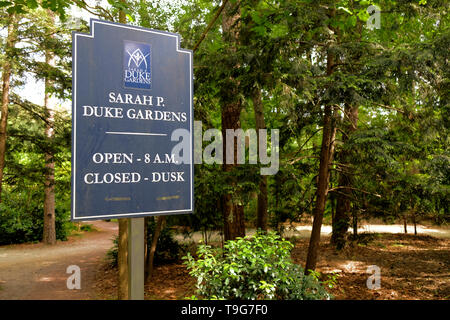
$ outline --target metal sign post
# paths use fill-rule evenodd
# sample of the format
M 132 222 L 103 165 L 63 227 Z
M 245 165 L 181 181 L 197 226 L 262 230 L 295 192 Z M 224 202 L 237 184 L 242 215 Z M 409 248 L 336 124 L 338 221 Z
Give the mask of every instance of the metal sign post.
M 180 36 L 176 34 L 99 20 L 91 19 L 90 34 L 73 33 L 72 150 L 72 221 L 99 220 L 118 218 L 129 218 L 129 251 L 130 299 L 142 299 L 144 283 L 144 216 L 150 216 L 192 213 L 194 200 L 193 189 L 193 71 L 192 51 L 180 48 Z M 177 153 L 181 148 L 183 156 Z
M 129 236 L 128 241 L 128 258 L 129 286 L 128 290 L 129 300 L 144 300 L 144 265 L 145 247 L 144 243 L 145 239 L 144 232 L 144 222 L 145 218 L 131 218 L 128 223 L 128 232 Z

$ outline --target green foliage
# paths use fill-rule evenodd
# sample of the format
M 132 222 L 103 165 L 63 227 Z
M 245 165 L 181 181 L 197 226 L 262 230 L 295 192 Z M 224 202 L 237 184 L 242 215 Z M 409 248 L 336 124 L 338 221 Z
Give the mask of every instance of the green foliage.
M 113 245 L 107 252 L 106 255 L 106 259 L 109 265 L 113 268 L 117 267 L 118 263 L 118 236 L 116 236 L 112 239 Z
M 175 261 L 179 259 L 180 253 L 183 247 L 174 239 L 174 235 L 172 229 L 165 227 L 167 228 L 162 228 L 160 235 L 158 239 L 157 246 L 155 253 L 154 262 L 155 264 L 168 262 Z M 150 248 L 153 239 L 153 235 L 155 231 L 156 223 L 154 219 L 150 217 L 147 227 L 147 244 Z
M 44 0 L 40 1 L 34 0 L 15 0 L 13 1 L 0 1 L 0 7 L 6 7 L 8 13 L 23 14 L 28 12 L 41 6 L 42 8 L 51 10 L 59 15 L 61 19 L 66 19 L 66 11 L 74 1 L 68 0 Z
M 341 191 L 340 176 L 345 171 L 351 179 L 351 207 L 356 216 L 375 217 L 390 221 L 407 214 L 419 218 L 429 218 L 438 223 L 449 222 L 450 177 L 449 170 L 449 71 L 448 64 L 450 40 L 448 6 L 444 0 L 387 1 L 311 0 L 244 0 L 229 2 L 239 12 L 238 39 L 226 39 L 221 28 L 224 12 L 215 22 L 194 54 L 195 96 L 195 119 L 203 122 L 204 129 L 221 127 L 223 103 L 232 100 L 242 104 L 240 124 L 243 129 L 255 127 L 252 93 L 260 88 L 266 127 L 280 129 L 280 169 L 277 175 L 267 177 L 269 221 L 274 229 L 279 229 L 283 222 L 297 220 L 303 215 L 312 213 L 315 201 L 324 105 L 334 105 L 333 123 L 337 128 L 334 160 L 331 165 L 329 201 L 326 206 L 325 217 L 329 216 Z M 4 28 L 10 24 L 13 12 L 17 21 L 17 47 L 5 49 L 5 36 L 0 41 L 0 62 L 8 60 L 13 67 L 12 87 L 4 182 L 5 198 L 0 215 L 9 240 L 22 233 L 26 239 L 33 239 L 42 207 L 39 189 L 43 186 L 44 152 L 54 152 L 56 165 L 57 209 L 65 215 L 70 205 L 70 116 L 62 112 L 55 113 L 55 138 L 48 142 L 44 134 L 46 113 L 42 106 L 33 104 L 14 93 L 27 81 L 30 73 L 37 79 L 49 79 L 54 83 L 48 91 L 56 97 L 69 100 L 71 91 L 71 62 L 70 25 L 52 19 L 47 8 L 65 17 L 70 0 L 21 1 L 0 1 L 0 22 Z M 195 169 L 195 213 L 169 219 L 191 231 L 221 230 L 223 223 L 221 210 L 223 194 L 231 194 L 233 202 L 244 205 L 247 223 L 256 217 L 256 199 L 260 176 L 256 165 L 244 165 L 226 174 L 220 164 L 196 164 Z M 216 13 L 221 1 L 202 0 L 161 2 L 156 0 L 108 0 L 106 6 L 77 0 L 76 5 L 116 22 L 120 10 L 125 11 L 130 24 L 180 33 L 182 48 L 193 48 Z M 381 29 L 371 30 L 366 27 L 367 7 L 374 4 L 381 8 Z M 349 122 L 344 112 L 347 106 L 358 107 L 358 121 L 354 132 L 348 133 Z M 46 50 L 55 54 L 57 64 L 54 68 L 43 62 Z M 327 58 L 330 53 L 335 57 L 328 71 Z M 85 22 L 80 27 L 84 33 L 88 28 Z M 25 197 L 33 199 L 21 206 Z M 169 237 L 160 243 L 171 243 Z
M 30 242 L 37 242 L 42 240 L 43 228 L 43 193 L 37 190 L 24 190 L 20 192 L 3 192 L 2 197 L 2 203 L 0 203 L 0 245 Z M 67 240 L 67 237 L 73 229 L 73 224 L 69 221 L 70 215 L 70 209 L 64 206 L 64 203 L 56 203 L 55 216 L 56 238 L 59 240 Z
M 160 235 L 158 239 L 157 245 L 154 258 L 154 263 L 157 264 L 171 262 L 178 260 L 180 256 L 180 252 L 184 249 L 182 245 L 177 242 L 174 238 L 173 231 L 168 228 L 162 228 Z M 118 259 L 118 235 L 112 239 L 113 243 L 113 247 L 106 253 L 107 260 L 111 267 L 116 267 Z M 152 242 L 154 231 L 156 224 L 152 217 L 148 222 L 147 229 L 147 245 L 149 249 Z
M 2 202 L 0 206 L 0 244 L 18 243 L 42 240 L 43 228 L 44 176 L 45 169 L 43 153 L 50 148 L 54 151 L 55 164 L 55 192 L 56 238 L 64 241 L 74 226 L 70 221 L 70 157 L 68 131 L 67 114 L 58 112 L 55 116 L 55 138 L 51 143 L 43 138 L 44 124 L 38 114 L 43 111 L 31 103 L 22 101 L 14 94 L 13 99 L 17 104 L 10 106 L 10 112 L 8 132 L 8 151 L 6 155 L 6 163 L 2 194 Z
M 82 226 L 81 224 L 80 231 L 82 231 L 89 232 L 94 230 L 96 229 L 94 229 L 92 224 L 83 224 Z
M 316 279 L 309 275 L 305 275 L 303 269 L 298 265 L 293 263 L 290 258 L 290 253 L 293 246 L 290 242 L 280 238 L 275 232 L 259 233 L 252 237 L 240 238 L 225 243 L 223 250 L 206 245 L 200 245 L 197 251 L 198 259 L 196 260 L 189 254 L 184 258 L 191 275 L 197 279 L 197 295 L 206 299 L 329 299 L 330 296 Z
M 55 166 L 55 190 L 56 238 L 64 241 L 74 225 L 69 221 L 70 208 L 70 114 L 61 110 L 55 110 L 52 125 L 54 136 L 51 140 L 46 137 L 45 132 L 48 121 L 48 114 L 44 107 L 30 102 L 14 92 L 25 82 L 26 76 L 33 72 L 35 78 L 52 80 L 53 84 L 49 91 L 55 96 L 62 98 L 69 97 L 71 83 L 69 71 L 70 49 L 67 37 L 69 30 L 56 30 L 63 25 L 54 22 L 49 11 L 34 7 L 38 4 L 45 8 L 59 9 L 56 1 L 26 1 L 29 9 L 26 14 L 18 14 L 14 20 L 2 10 L 0 14 L 1 23 L 11 23 L 16 27 L 17 45 L 10 50 L 1 51 L 0 62 L 7 60 L 11 63 L 13 71 L 11 86 L 9 112 L 7 127 L 7 149 L 5 157 L 6 162 L 2 184 L 2 202 L 0 206 L 0 243 L 17 243 L 42 240 L 43 220 L 44 182 L 46 169 L 44 153 L 52 153 Z M 57 59 L 57 67 L 52 67 L 42 62 L 45 51 L 51 51 Z M 25 1 L 15 1 L 17 7 Z M 3 49 L 5 44 L 2 40 L 0 45 Z
M 221 172 L 221 168 L 217 165 L 199 165 L 195 167 L 194 174 L 195 201 L 194 205 L 195 209 L 194 213 L 190 215 L 174 217 L 185 226 L 189 226 L 192 231 L 216 230 L 221 229 L 222 225 L 221 213 L 218 209 L 221 205 L 221 197 L 223 194 L 226 187 Z M 215 181 L 215 183 L 210 182 Z

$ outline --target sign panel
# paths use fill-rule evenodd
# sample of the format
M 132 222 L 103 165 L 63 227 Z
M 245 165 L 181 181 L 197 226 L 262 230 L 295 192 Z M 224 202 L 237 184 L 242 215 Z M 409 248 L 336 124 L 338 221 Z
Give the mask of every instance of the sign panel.
M 91 34 L 73 33 L 73 93 L 72 116 L 72 220 L 125 218 L 155 215 L 192 213 L 193 209 L 193 172 L 192 149 L 193 115 L 192 96 L 193 92 L 192 51 L 179 48 L 180 38 L 177 34 L 91 19 Z M 188 148 L 182 148 L 184 155 L 173 154 L 173 148 L 183 142 Z M 188 135 L 172 135 L 173 131 L 183 129 Z M 182 162 L 178 156 L 188 160 Z

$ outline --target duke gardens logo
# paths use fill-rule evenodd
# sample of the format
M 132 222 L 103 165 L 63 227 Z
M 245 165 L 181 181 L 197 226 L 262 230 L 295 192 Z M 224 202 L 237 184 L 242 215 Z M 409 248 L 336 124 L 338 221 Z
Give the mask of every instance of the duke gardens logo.
M 149 44 L 147 44 L 129 41 L 124 41 L 123 64 L 123 72 L 124 86 L 128 88 L 151 89 L 152 82 L 151 75 L 151 48 Z

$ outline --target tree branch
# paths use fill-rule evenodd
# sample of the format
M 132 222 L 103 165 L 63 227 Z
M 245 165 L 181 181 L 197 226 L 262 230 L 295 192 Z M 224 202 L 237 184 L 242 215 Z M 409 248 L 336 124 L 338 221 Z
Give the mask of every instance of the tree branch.
M 204 31 L 195 45 L 193 49 L 194 53 L 197 50 L 201 43 L 204 39 L 222 12 L 224 8 L 228 1 L 229 0 L 225 0 L 221 1 L 223 2 L 221 6 L 216 13 L 213 18 L 210 22 L 207 27 Z
M 349 189 L 357 191 L 368 194 L 376 196 L 376 197 L 381 198 L 381 195 L 374 193 L 369 192 L 364 190 L 352 187 L 346 186 L 339 186 L 328 190 L 328 192 L 335 192 L 339 189 Z
M 11 94 L 11 102 L 21 107 L 29 112 L 34 115 L 38 117 L 47 124 L 50 125 L 52 124 L 46 119 L 46 118 L 35 111 L 30 107 L 27 105 L 31 105 L 35 107 L 39 107 L 36 105 L 35 105 L 28 101 L 21 101 L 16 94 Z

